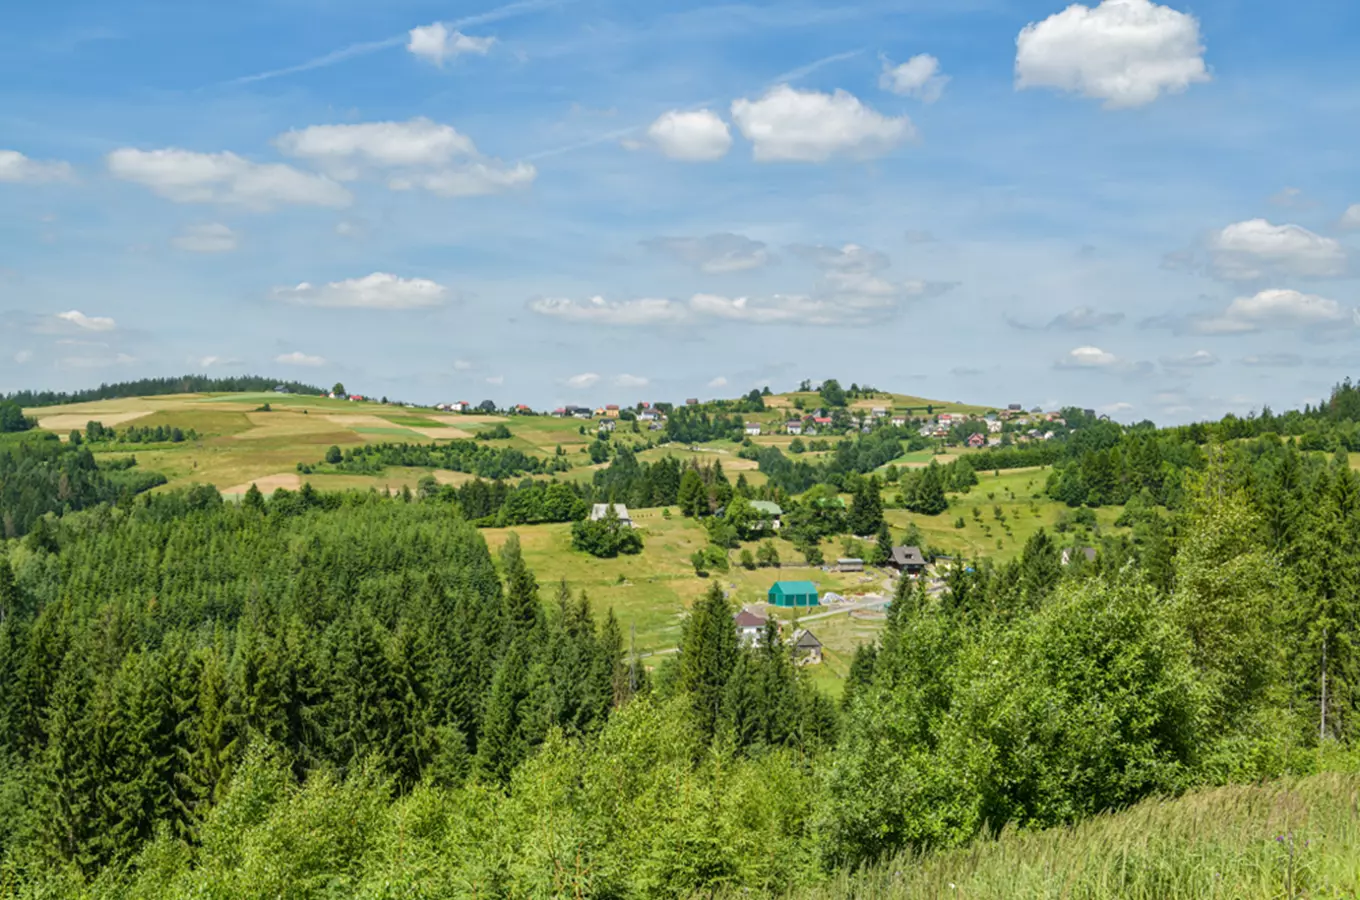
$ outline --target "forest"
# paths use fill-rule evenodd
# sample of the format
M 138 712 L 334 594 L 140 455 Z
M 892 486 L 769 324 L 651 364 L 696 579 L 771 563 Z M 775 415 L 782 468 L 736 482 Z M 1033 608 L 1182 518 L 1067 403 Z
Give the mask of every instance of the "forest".
M 216 378 L 203 375 L 185 375 L 178 377 L 141 379 L 132 381 L 103 384 L 96 388 L 72 392 L 40 391 L 23 390 L 0 397 L 24 407 L 45 407 L 123 398 L 155 396 L 189 393 L 223 393 L 272 391 L 281 385 L 291 393 L 318 396 L 326 392 L 320 388 L 290 380 L 280 380 L 258 376 L 221 377 Z
M 539 897 L 674 898 L 785 894 L 854 878 L 862 865 L 951 851 L 1001 831 L 1066 825 L 1193 789 L 1354 767 L 1360 708 L 1360 483 L 1345 452 L 1302 449 L 1301 442 L 1266 433 L 1197 445 L 1193 465 L 1174 469 L 1176 490 L 1159 490 L 1146 465 L 1124 510 L 1128 533 L 1105 536 L 1097 558 L 1063 565 L 1054 536 L 1038 531 L 1014 562 L 960 561 L 937 596 L 903 579 L 879 638 L 857 652 L 840 703 L 816 689 L 773 622 L 753 644 L 738 640 L 732 604 L 716 580 L 685 618 L 677 652 L 643 660 L 630 652 L 626 625 L 568 584 L 539 584 L 512 537 L 494 557 L 448 488 L 397 495 L 279 491 L 226 504 L 213 488 L 89 499 L 50 511 L 0 556 L 0 814 L 0 897 Z M 700 514 L 743 496 L 716 468 L 681 467 L 676 503 Z M 26 441 L 9 446 L 9 458 L 104 478 L 84 449 Z M 805 497 L 805 516 L 869 517 L 873 479 L 861 478 L 849 513 Z

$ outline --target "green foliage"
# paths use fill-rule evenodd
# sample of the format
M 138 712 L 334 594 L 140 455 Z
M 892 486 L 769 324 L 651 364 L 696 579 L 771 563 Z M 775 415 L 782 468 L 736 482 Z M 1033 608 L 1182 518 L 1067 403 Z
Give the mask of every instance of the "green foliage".
M 9 400 L 0 400 L 0 433 L 15 433 L 29 430 L 37 426 L 37 420 L 24 416 L 22 407 L 19 403 Z
M 572 547 L 600 558 L 612 558 L 621 554 L 634 555 L 642 552 L 643 540 L 640 532 L 629 524 L 621 522 L 612 504 L 609 504 L 604 517 L 598 520 L 577 520 L 572 525 Z

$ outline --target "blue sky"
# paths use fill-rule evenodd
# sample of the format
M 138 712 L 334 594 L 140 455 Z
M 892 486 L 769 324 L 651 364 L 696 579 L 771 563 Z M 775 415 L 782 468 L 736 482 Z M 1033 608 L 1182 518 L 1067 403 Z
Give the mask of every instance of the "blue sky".
M 1360 192 L 1354 161 L 1360 111 L 1359 8 L 1342 2 L 1092 0 L 1086 7 L 1034 0 L 899 0 L 881 3 L 625 3 L 612 0 L 529 0 L 511 5 L 347 0 L 248 0 L 227 6 L 110 1 L 20 5 L 0 35 L 0 389 L 73 388 L 144 375 L 260 372 L 421 401 L 596 402 L 726 395 L 829 377 L 950 400 L 1100 407 L 1118 418 L 1171 422 L 1315 400 L 1360 363 L 1356 255 L 1360 248 Z

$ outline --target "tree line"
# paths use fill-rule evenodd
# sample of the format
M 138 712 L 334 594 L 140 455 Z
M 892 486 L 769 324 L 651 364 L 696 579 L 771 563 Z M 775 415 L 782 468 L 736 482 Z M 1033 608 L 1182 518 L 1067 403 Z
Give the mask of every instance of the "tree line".
M 185 375 L 180 377 L 149 378 L 130 381 L 102 384 L 97 388 L 71 392 L 23 390 L 11 393 L 0 399 L 14 402 L 23 407 L 40 407 L 92 402 L 101 400 L 189 393 L 227 393 L 271 391 L 281 385 L 291 393 L 317 396 L 325 393 L 324 389 L 294 381 L 280 380 L 258 376 L 212 377 L 201 375 Z

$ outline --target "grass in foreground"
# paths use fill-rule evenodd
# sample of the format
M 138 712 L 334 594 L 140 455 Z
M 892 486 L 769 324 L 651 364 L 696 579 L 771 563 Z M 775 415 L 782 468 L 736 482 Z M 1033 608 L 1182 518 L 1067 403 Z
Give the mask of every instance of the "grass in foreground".
M 1332 773 L 1259 785 L 1224 787 L 1196 792 L 1178 799 L 1148 801 L 1123 812 L 1097 817 L 1073 827 L 1026 833 L 1008 830 L 997 839 L 985 839 L 955 851 L 903 857 L 859 873 L 843 875 L 824 886 L 795 893 L 797 900 L 849 900 L 853 898 L 988 898 L 992 900 L 1066 898 L 1139 900 L 1349 898 L 1360 897 L 1360 775 Z

